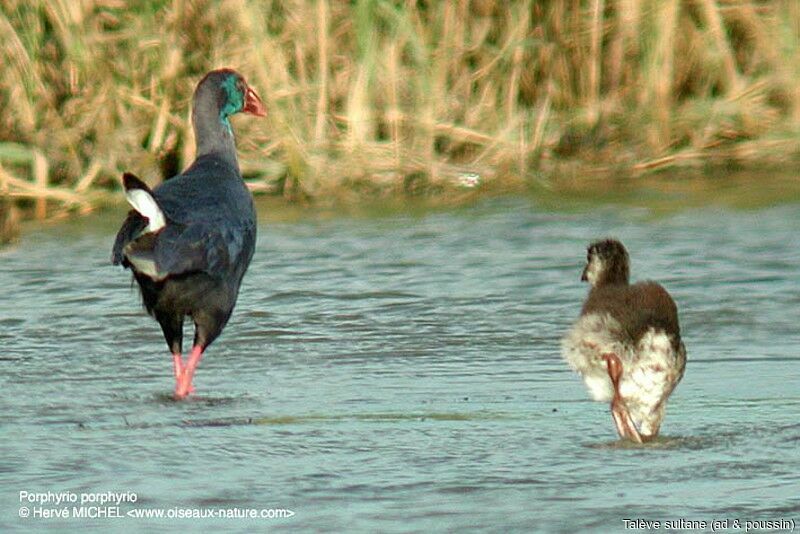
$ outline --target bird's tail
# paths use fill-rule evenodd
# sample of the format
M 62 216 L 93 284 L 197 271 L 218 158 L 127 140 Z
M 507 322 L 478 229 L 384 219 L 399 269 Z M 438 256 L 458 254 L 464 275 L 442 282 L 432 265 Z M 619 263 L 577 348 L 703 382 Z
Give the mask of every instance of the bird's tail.
M 134 175 L 130 173 L 124 173 L 123 177 L 123 181 L 126 197 L 128 201 L 135 210 L 144 217 L 148 219 L 148 225 L 145 232 L 156 232 L 163 228 L 166 224 L 166 218 L 153 195 L 152 191 L 144 182 Z

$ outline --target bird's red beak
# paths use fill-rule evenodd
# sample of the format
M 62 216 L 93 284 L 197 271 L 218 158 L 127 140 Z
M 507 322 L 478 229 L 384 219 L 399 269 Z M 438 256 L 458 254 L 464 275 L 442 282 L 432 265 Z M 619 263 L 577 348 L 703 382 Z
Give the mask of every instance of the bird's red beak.
M 251 114 L 262 117 L 267 115 L 266 108 L 258 95 L 252 89 L 248 87 L 246 92 L 245 103 L 242 112 Z

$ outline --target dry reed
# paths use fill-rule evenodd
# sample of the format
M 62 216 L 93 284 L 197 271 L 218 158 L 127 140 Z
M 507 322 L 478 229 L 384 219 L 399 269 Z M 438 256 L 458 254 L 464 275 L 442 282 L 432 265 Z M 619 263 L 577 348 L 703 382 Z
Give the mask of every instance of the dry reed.
M 113 197 L 122 170 L 134 171 L 153 183 L 178 170 L 192 158 L 193 142 L 187 114 L 194 83 L 209 69 L 226 65 L 238 68 L 261 94 L 271 112 L 267 121 L 241 120 L 236 124 L 243 170 L 254 190 L 293 198 L 320 200 L 349 195 L 427 194 L 547 175 L 563 160 L 639 173 L 659 168 L 717 161 L 794 161 L 800 151 L 800 9 L 794 0 L 514 0 L 460 0 L 449 2 L 358 0 L 352 2 L 324 0 L 163 0 L 129 4 L 120 0 L 5 0 L 0 8 L 0 104 L 0 196 L 28 199 L 36 216 L 46 216 L 49 204 L 70 210 L 86 210 Z

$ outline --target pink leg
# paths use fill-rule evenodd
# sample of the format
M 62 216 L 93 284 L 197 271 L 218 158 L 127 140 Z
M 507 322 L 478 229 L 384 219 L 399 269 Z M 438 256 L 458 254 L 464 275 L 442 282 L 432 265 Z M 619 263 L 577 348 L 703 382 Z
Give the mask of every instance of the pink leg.
M 638 443 L 643 443 L 643 440 L 631 418 L 627 407 L 619 392 L 619 381 L 622 375 L 623 369 L 622 363 L 616 354 L 609 353 L 602 356 L 606 361 L 608 373 L 614 388 L 614 396 L 612 400 L 611 407 L 612 416 L 619 435 L 623 439 L 627 438 Z
M 173 359 L 174 375 L 177 382 L 183 372 L 183 362 L 181 353 L 173 353 Z
M 201 346 L 197 345 L 192 348 L 191 354 L 183 370 L 181 376 L 177 378 L 175 393 L 176 398 L 180 399 L 184 398 L 190 393 L 194 391 L 194 388 L 192 382 L 195 371 L 203 355 L 203 350 Z
M 184 373 L 185 366 L 182 357 L 181 353 L 173 353 L 173 363 L 174 373 L 176 381 L 176 393 L 179 387 L 181 378 Z M 189 393 L 193 392 L 194 388 L 190 385 Z

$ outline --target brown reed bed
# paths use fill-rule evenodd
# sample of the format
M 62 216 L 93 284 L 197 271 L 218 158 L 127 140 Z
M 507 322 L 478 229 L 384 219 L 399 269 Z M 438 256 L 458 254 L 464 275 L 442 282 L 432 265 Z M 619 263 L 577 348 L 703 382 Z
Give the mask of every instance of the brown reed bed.
M 669 167 L 797 162 L 800 149 L 800 4 L 794 0 L 457 0 L 452 2 L 367 0 L 349 2 L 326 0 L 181 0 L 128 3 L 121 0 L 5 0 L 0 8 L 0 104 L 0 195 L 40 217 L 89 209 L 117 199 L 121 171 L 132 170 L 152 183 L 180 170 L 192 158 L 193 142 L 188 113 L 193 85 L 207 70 L 225 65 L 239 69 L 260 93 L 271 113 L 266 121 L 240 120 L 236 126 L 243 171 L 254 191 L 308 202 L 395 195 L 446 195 L 472 188 L 523 187 L 532 180 L 556 181 L 564 165 L 585 172 L 642 174 Z

